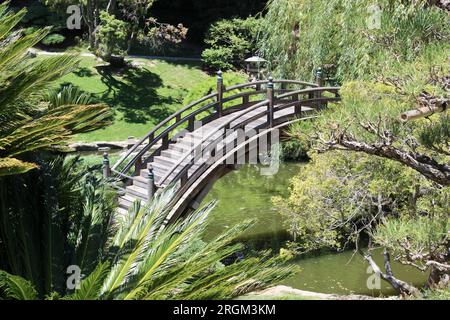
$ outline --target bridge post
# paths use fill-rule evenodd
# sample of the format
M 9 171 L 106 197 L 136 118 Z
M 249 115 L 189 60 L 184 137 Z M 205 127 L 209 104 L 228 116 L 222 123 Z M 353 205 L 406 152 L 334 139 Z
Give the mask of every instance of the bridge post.
M 186 171 L 182 173 L 180 181 L 180 187 L 181 187 L 185 186 L 188 180 L 188 170 L 184 170 Z
M 142 158 L 140 157 L 136 160 L 135 165 L 135 172 L 139 173 L 142 168 Z
M 169 133 L 166 133 L 162 138 L 162 149 L 165 150 L 168 148 L 169 144 Z
M 297 115 L 301 116 L 302 108 L 301 104 L 297 103 L 294 108 L 295 112 L 295 115 Z M 292 96 L 292 101 L 294 102 L 298 102 L 299 100 L 299 95 L 297 94 Z
M 111 172 L 109 156 L 108 153 L 105 152 L 103 155 L 103 178 L 107 179 L 108 178 L 111 176 Z
M 322 68 L 320 67 L 319 66 L 316 70 L 315 75 L 316 83 L 319 87 L 323 87 L 324 86 L 324 82 Z
M 323 87 L 324 85 L 322 68 L 320 67 L 319 66 L 316 70 L 315 75 L 316 83 L 318 86 L 319 87 Z M 314 96 L 315 99 L 321 99 L 322 97 L 322 92 L 316 92 L 316 94 Z M 319 110 L 322 109 L 322 104 L 321 102 L 317 102 L 316 106 Z
M 147 187 L 147 192 L 148 200 L 150 201 L 153 197 L 156 191 L 153 168 L 151 165 L 149 165 L 147 175 L 148 182 Z
M 217 73 L 217 104 L 216 111 L 218 115 L 219 118 L 222 117 L 223 105 L 223 81 L 222 72 L 220 69 Z
M 267 119 L 268 127 L 271 128 L 273 127 L 274 113 L 274 99 L 275 101 L 274 94 L 274 87 L 273 78 L 269 76 L 269 81 L 267 85 L 267 96 L 268 102 Z

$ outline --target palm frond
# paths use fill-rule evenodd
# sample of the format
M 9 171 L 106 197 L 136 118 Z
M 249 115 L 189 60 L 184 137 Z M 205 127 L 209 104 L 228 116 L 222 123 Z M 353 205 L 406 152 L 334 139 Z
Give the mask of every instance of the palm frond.
M 22 161 L 14 158 L 6 157 L 8 158 L 0 158 L 0 177 L 2 176 L 13 175 L 22 174 L 34 169 L 38 167 L 36 164 Z
M 19 276 L 12 275 L 4 271 L 0 271 L 0 297 L 11 300 L 36 300 L 38 296 L 37 292 L 31 283 Z
M 95 300 L 99 299 L 100 292 L 104 281 L 108 274 L 109 270 L 109 263 L 105 262 L 106 263 L 100 263 L 92 273 L 85 279 L 81 281 L 79 289 L 76 289 L 75 293 L 65 298 L 71 300 Z
M 147 206 L 143 208 L 137 213 L 130 214 L 135 218 L 131 221 L 128 221 L 129 224 L 124 226 L 126 228 L 119 228 L 118 235 L 112 245 L 116 247 L 117 253 L 114 258 L 115 264 L 112 269 L 110 274 L 106 280 L 102 293 L 104 295 L 111 294 L 121 286 L 129 273 L 131 268 L 135 263 L 145 245 L 147 237 L 155 237 L 160 231 L 167 213 L 166 211 L 167 205 L 171 201 L 172 190 L 156 193 L 153 201 Z M 136 210 L 140 206 L 135 206 Z
M 88 94 L 82 91 L 78 88 L 72 85 L 68 85 L 60 89 L 54 89 L 50 90 L 45 96 L 45 100 L 49 102 L 50 106 L 49 108 L 52 109 L 67 105 L 86 105 L 90 104 L 91 100 L 91 96 Z
M 0 41 L 4 39 L 15 27 L 23 18 L 26 14 L 26 9 L 21 10 L 16 13 L 12 13 L 12 12 L 8 10 L 9 1 L 5 1 L 7 2 L 0 4 L 0 21 L 3 21 L 0 25 Z

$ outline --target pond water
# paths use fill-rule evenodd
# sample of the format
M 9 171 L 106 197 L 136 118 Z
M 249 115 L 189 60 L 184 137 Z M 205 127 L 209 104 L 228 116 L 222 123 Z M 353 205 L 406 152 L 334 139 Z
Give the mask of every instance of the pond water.
M 205 199 L 204 204 L 215 199 L 219 200 L 218 205 L 211 214 L 208 228 L 205 236 L 205 240 L 211 239 L 226 229 L 246 219 L 257 219 L 256 225 L 239 239 L 243 241 L 249 246 L 258 249 L 272 248 L 277 251 L 290 237 L 283 225 L 283 219 L 273 206 L 270 198 L 277 195 L 287 196 L 290 178 L 297 174 L 305 165 L 298 163 L 284 163 L 277 174 L 273 176 L 261 176 L 258 166 L 246 166 L 225 176 L 218 181 Z M 371 275 L 368 271 L 368 265 L 361 256 L 350 251 L 340 253 L 323 253 L 319 255 L 300 258 L 294 262 L 303 271 L 284 281 L 284 284 L 298 289 L 324 293 L 349 294 L 361 294 L 377 296 L 395 294 L 394 290 L 385 282 L 381 280 L 381 289 L 369 289 L 367 283 Z M 419 272 L 413 268 L 393 263 L 394 274 L 401 279 L 419 285 L 425 281 L 426 275 Z M 382 257 L 380 251 L 373 257 L 382 267 Z

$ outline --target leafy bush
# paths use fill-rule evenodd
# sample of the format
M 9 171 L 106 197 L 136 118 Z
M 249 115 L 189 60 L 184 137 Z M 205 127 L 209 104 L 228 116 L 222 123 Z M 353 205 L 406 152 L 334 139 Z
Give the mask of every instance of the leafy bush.
M 308 158 L 307 152 L 309 151 L 309 146 L 299 141 L 295 140 L 287 140 L 289 141 L 285 141 L 281 144 L 282 150 L 281 155 L 283 160 L 292 161 L 305 160 L 309 159 Z
M 63 29 L 61 28 L 66 28 L 66 20 L 67 16 L 65 10 L 66 12 L 67 5 L 65 5 L 64 10 L 60 12 L 56 12 L 52 10 L 41 1 L 27 1 L 26 7 L 28 11 L 21 22 L 22 25 L 30 26 L 31 25 L 39 27 L 53 26 L 53 31 Z
M 202 59 L 205 64 L 210 68 L 216 70 L 228 70 L 233 68 L 233 51 L 229 48 L 218 48 L 216 49 L 205 49 L 202 54 Z
M 312 160 L 301 172 L 292 179 L 289 197 L 274 197 L 273 201 L 277 209 L 285 218 L 285 222 L 289 231 L 296 240 L 296 245 L 300 251 L 316 250 L 325 247 L 333 247 L 341 250 L 346 241 L 355 241 L 354 227 L 368 224 L 378 214 L 378 203 L 382 203 L 384 209 L 387 213 L 408 211 L 416 185 L 427 186 L 427 182 L 410 169 L 406 169 L 397 163 L 356 153 L 348 153 L 339 151 L 318 154 L 310 151 Z
M 34 33 L 39 30 L 39 28 L 34 26 L 30 27 L 28 27 L 23 29 L 23 31 L 22 31 L 24 35 L 29 35 Z
M 260 20 L 254 17 L 250 17 L 246 19 L 241 19 L 237 18 L 228 20 L 221 20 L 211 25 L 204 42 L 210 47 L 203 52 L 202 57 L 205 64 L 211 68 L 216 69 L 220 68 L 225 69 L 230 69 L 234 66 L 239 66 L 245 58 L 252 54 L 253 49 L 256 44 L 256 39 L 260 24 Z
M 66 38 L 63 35 L 55 33 L 53 34 L 51 34 L 45 37 L 41 42 L 43 45 L 48 46 L 56 45 L 60 44 L 64 42 Z
M 100 13 L 101 23 L 98 29 L 97 37 L 98 36 L 100 54 L 105 60 L 109 61 L 112 55 L 117 55 L 121 56 L 126 54 L 127 39 L 128 31 L 129 27 L 127 23 L 123 21 L 118 19 L 113 15 L 108 14 L 108 13 L 104 11 Z

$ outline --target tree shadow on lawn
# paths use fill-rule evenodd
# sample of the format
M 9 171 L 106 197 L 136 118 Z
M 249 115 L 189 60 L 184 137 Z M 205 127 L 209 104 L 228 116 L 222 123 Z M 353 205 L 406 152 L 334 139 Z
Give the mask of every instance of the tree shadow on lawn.
M 79 67 L 77 70 L 73 71 L 74 74 L 79 77 L 92 77 L 94 74 L 91 69 L 90 69 L 86 67 Z
M 155 123 L 159 123 L 170 115 L 173 111 L 169 106 L 181 102 L 171 97 L 165 97 L 158 94 L 157 89 L 164 86 L 161 78 L 157 75 L 144 68 L 129 68 L 118 74 L 117 70 L 107 66 L 96 68 L 101 76 L 101 81 L 109 88 L 105 91 L 98 95 L 98 99 L 108 104 L 115 110 L 122 112 L 124 116 L 124 121 L 130 123 L 146 123 L 152 120 Z

